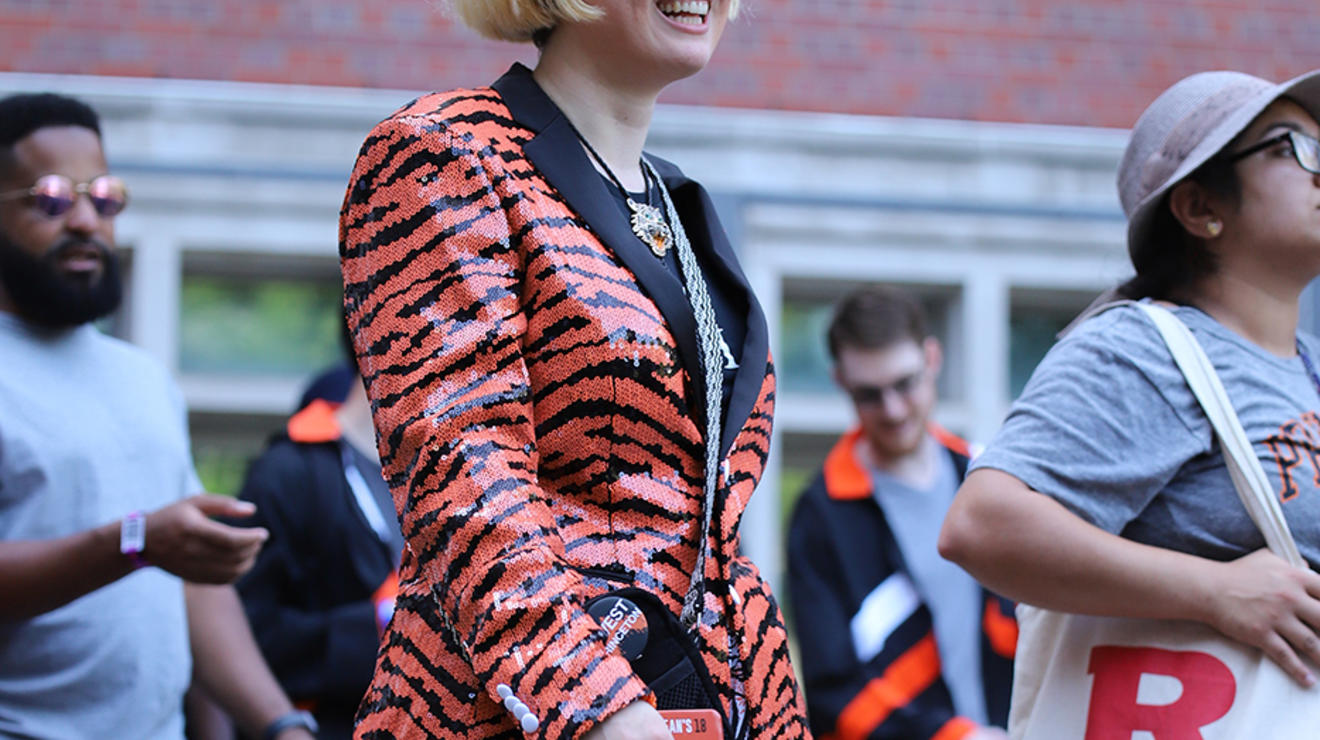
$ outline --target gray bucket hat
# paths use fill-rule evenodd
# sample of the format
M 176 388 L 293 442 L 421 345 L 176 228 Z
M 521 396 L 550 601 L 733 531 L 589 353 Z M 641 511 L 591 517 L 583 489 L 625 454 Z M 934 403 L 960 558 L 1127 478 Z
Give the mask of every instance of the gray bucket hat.
M 1212 158 L 1248 126 L 1269 104 L 1282 97 L 1290 97 L 1320 121 L 1320 69 L 1278 85 L 1254 76 L 1230 71 L 1215 71 L 1198 73 L 1182 79 L 1159 96 L 1143 113 L 1134 127 L 1118 171 L 1118 190 L 1123 209 L 1128 218 L 1128 250 L 1132 256 L 1149 236 L 1149 230 L 1166 193 L 1175 185 Z

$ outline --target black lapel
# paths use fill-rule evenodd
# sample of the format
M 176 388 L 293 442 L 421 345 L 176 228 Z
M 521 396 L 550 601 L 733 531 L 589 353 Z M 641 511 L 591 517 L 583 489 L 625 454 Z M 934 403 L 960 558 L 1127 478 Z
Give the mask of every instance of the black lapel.
M 704 397 L 696 321 L 681 285 L 668 273 L 663 265 L 632 232 L 602 178 L 591 164 L 568 120 L 534 80 L 529 69 L 520 64 L 516 64 L 492 86 L 500 95 L 516 121 L 537 134 L 523 146 L 528 158 L 606 246 L 610 248 L 634 275 L 642 289 L 656 304 L 676 339 L 681 359 L 691 381 L 689 395 L 696 418 L 704 418 Z
M 708 264 L 721 273 L 720 278 L 724 284 L 737 287 L 734 295 L 729 296 L 737 305 L 746 303 L 746 332 L 739 360 L 740 367 L 735 377 L 722 433 L 721 459 L 728 455 L 735 439 L 753 410 L 765 378 L 769 348 L 768 329 L 763 311 L 754 294 L 723 228 L 709 195 L 700 184 L 687 178 L 673 164 L 652 158 L 676 202 L 684 205 L 680 212 L 693 216 L 690 227 L 685 220 L 686 232 L 696 253 L 713 255 Z

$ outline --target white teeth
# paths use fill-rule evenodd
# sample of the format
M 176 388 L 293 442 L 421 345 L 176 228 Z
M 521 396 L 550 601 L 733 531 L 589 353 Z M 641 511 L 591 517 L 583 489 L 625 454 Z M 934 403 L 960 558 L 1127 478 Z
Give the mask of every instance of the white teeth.
M 710 0 L 665 0 L 657 4 L 661 12 L 677 21 L 692 25 L 699 25 L 709 13 L 710 7 Z

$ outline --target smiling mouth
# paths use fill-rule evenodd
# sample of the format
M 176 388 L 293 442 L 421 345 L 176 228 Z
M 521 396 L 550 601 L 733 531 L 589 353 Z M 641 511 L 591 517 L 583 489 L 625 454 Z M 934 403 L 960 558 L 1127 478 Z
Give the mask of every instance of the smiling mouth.
M 656 4 L 661 13 L 674 22 L 685 25 L 700 26 L 705 23 L 710 11 L 710 0 L 663 0 Z
M 101 250 L 93 244 L 81 244 L 66 247 L 60 250 L 57 259 L 59 265 L 64 271 L 74 273 L 89 273 L 99 271 L 104 263 L 104 256 Z

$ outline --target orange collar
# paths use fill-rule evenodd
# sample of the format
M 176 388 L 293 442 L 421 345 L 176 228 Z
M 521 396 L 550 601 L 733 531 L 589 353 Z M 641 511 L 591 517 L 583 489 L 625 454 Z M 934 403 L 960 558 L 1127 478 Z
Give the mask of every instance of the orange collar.
M 855 447 L 862 438 L 862 428 L 856 427 L 840 438 L 828 455 L 824 464 L 824 475 L 826 491 L 830 498 L 838 500 L 856 500 L 868 498 L 872 493 L 872 479 L 856 459 Z
M 863 432 L 859 425 L 841 437 L 829 453 L 824 464 L 824 476 L 827 495 L 834 500 L 858 500 L 868 498 L 873 494 L 873 478 L 858 461 L 855 448 L 862 439 Z M 942 445 L 954 453 L 971 458 L 970 444 L 934 422 L 927 422 L 928 433 Z
M 295 442 L 309 444 L 339 441 L 342 434 L 339 422 L 335 414 L 338 405 L 318 398 L 292 416 L 287 423 L 286 430 L 290 439 Z
M 971 443 L 959 437 L 933 421 L 927 424 L 928 432 L 942 445 L 954 453 L 970 459 L 975 456 Z

